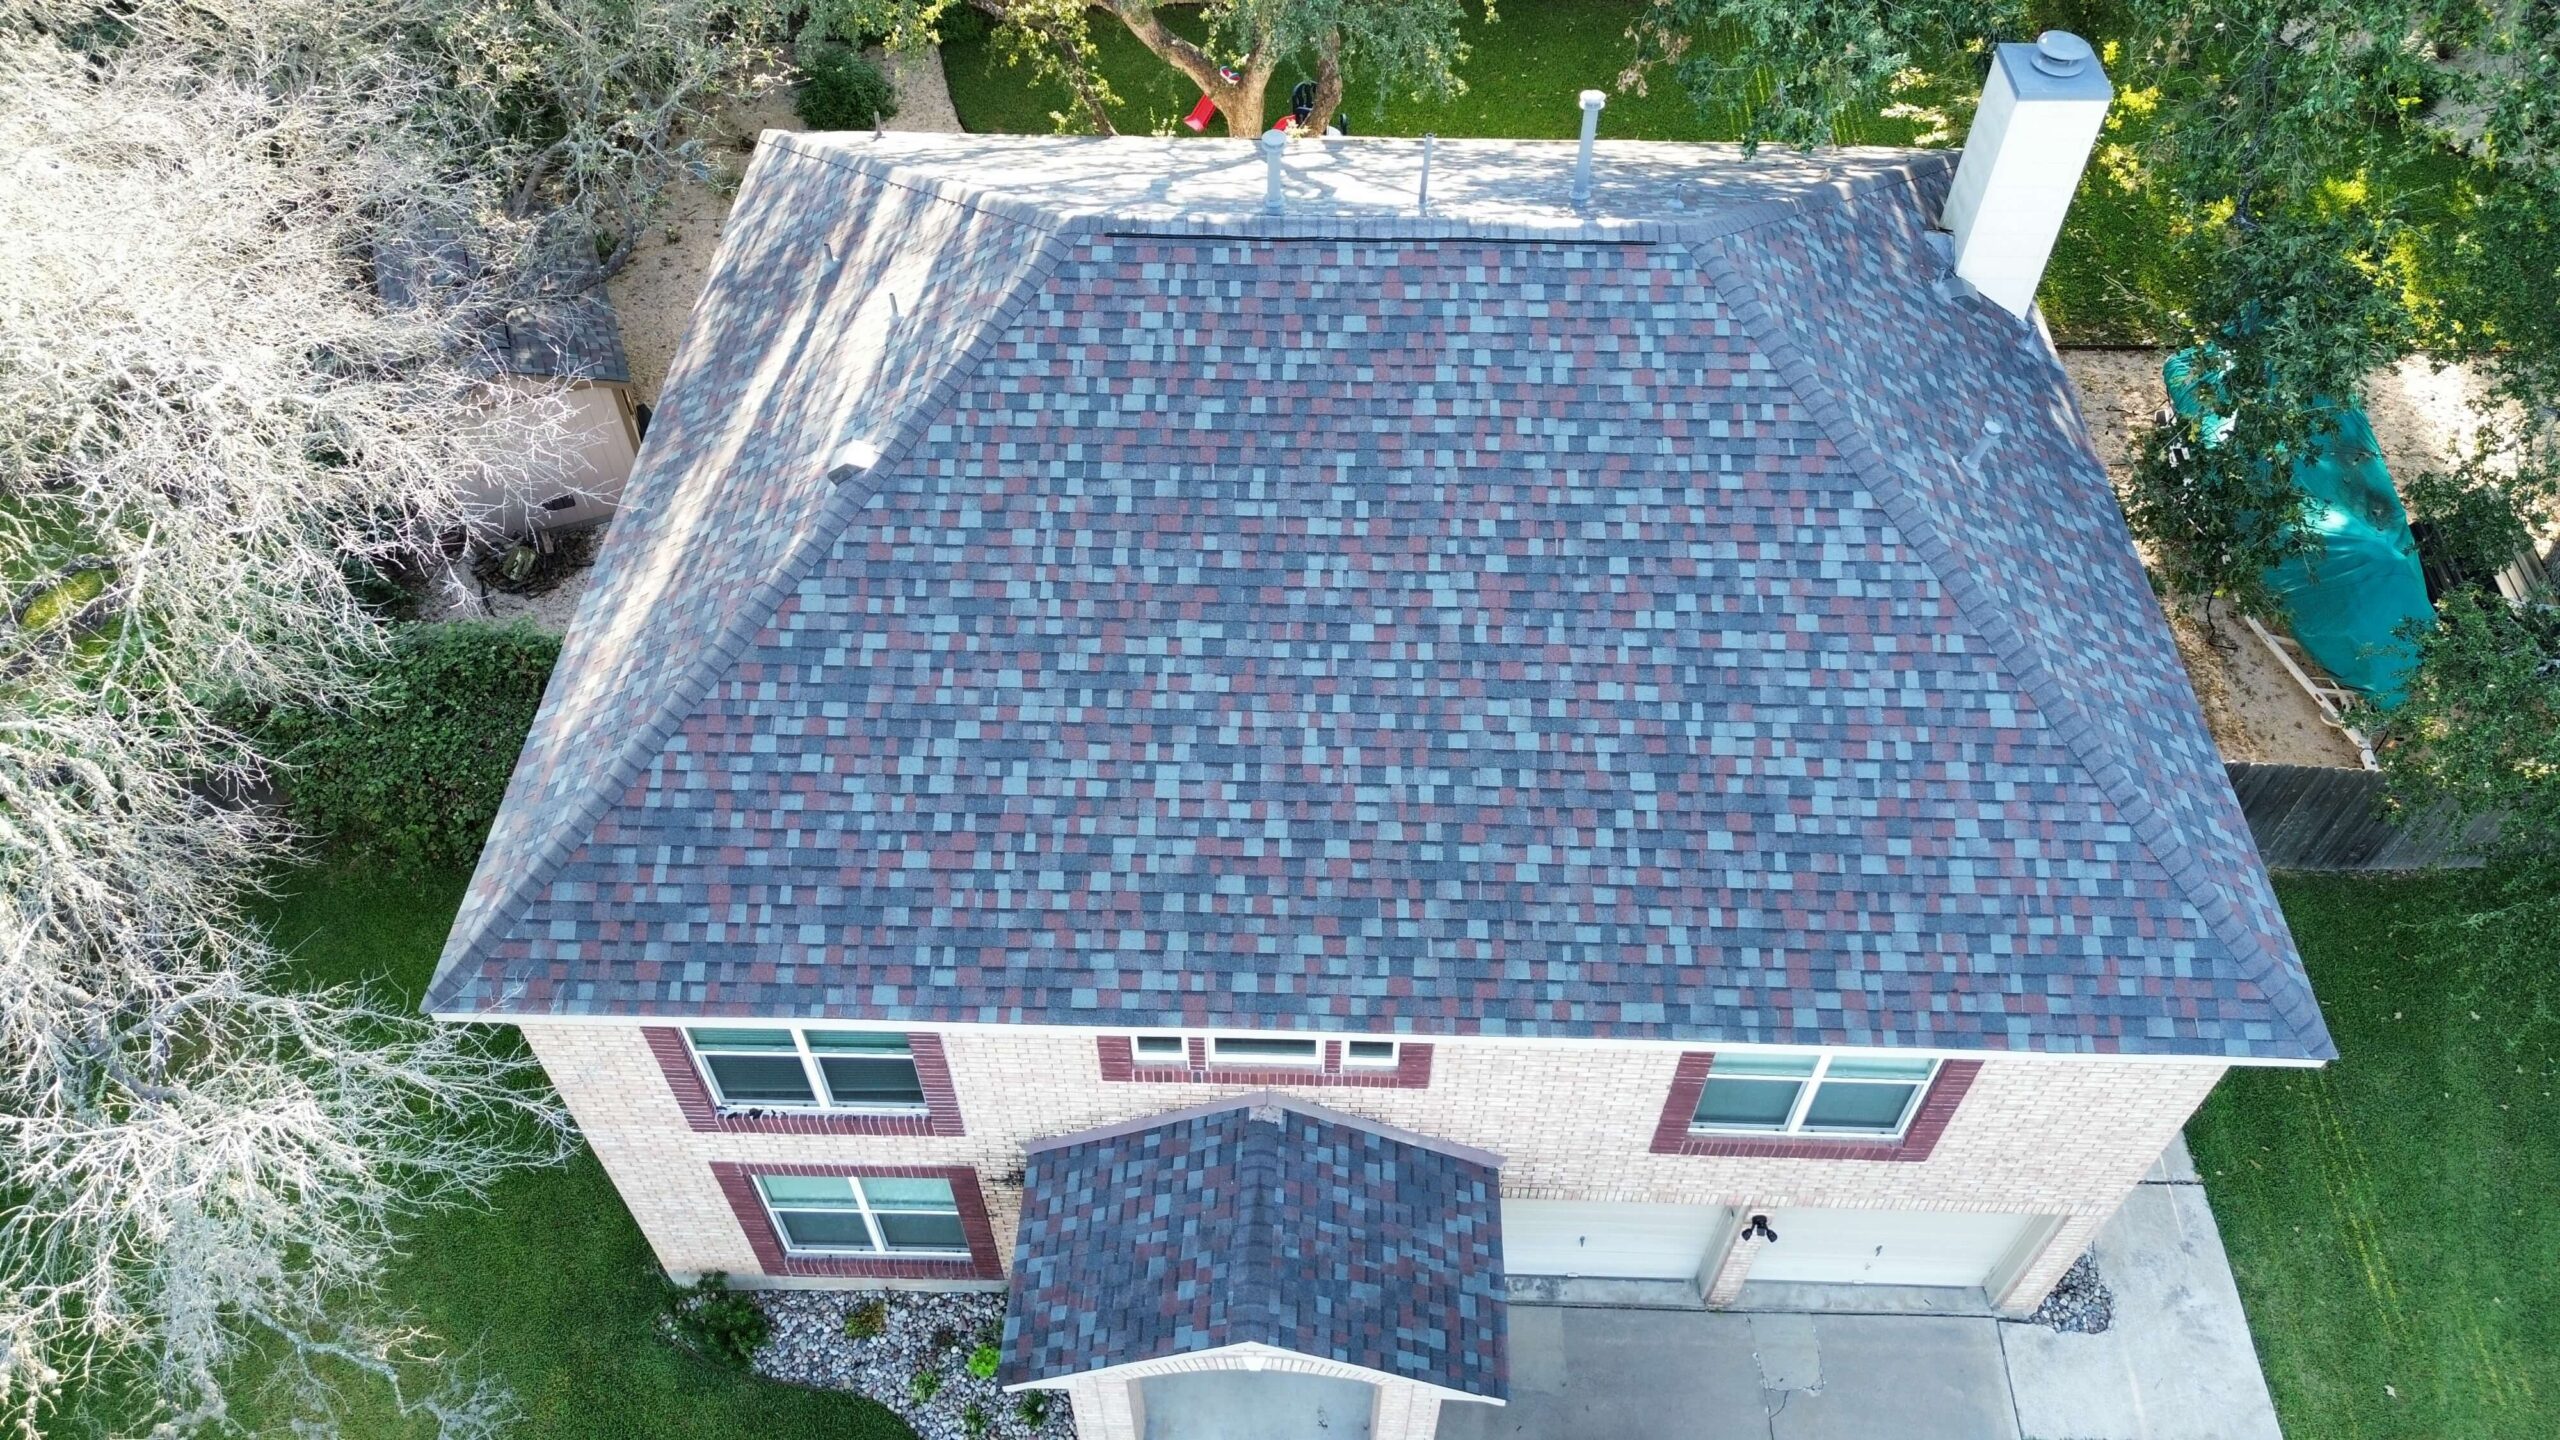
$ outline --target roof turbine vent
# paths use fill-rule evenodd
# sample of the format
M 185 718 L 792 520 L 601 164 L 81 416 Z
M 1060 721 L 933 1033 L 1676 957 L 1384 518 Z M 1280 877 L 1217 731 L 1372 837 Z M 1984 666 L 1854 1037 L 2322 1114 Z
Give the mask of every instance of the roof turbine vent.
M 1596 89 L 1587 89 L 1580 92 L 1581 125 L 1578 155 L 1572 189 L 1572 201 L 1578 207 L 1589 207 L 1594 187 L 1594 153 L 1600 114 L 1607 101 L 1606 93 Z
M 1267 214 L 1277 215 L 1285 212 L 1285 199 L 1283 189 L 1283 157 L 1288 144 L 1288 136 L 1278 129 L 1264 131 L 1258 143 L 1266 165 L 1266 192 L 1262 209 Z

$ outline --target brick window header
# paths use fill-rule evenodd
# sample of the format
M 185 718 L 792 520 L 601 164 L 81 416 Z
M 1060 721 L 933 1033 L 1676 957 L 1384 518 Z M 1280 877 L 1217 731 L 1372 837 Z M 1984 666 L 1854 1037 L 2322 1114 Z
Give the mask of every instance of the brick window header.
M 1652 1153 L 1702 1156 L 1915 1162 L 1927 1160 L 1983 1064 L 1975 1060 L 1945 1060 L 1920 1100 L 1903 1135 L 1897 1138 L 1820 1135 L 1745 1135 L 1696 1133 L 1691 1126 L 1715 1059 L 1712 1051 L 1682 1053 L 1650 1147 Z
M 1319 1065 L 1290 1064 L 1248 1067 L 1212 1065 L 1207 1038 L 1188 1036 L 1183 1063 L 1139 1062 L 1129 1034 L 1104 1034 L 1096 1039 L 1101 1078 L 1106 1082 L 1239 1084 L 1269 1087 L 1347 1087 L 1393 1089 L 1427 1089 L 1431 1080 L 1433 1045 L 1399 1038 L 1396 1065 L 1372 1067 L 1345 1064 L 1343 1038 L 1324 1038 Z
M 1003 1272 L 989 1215 L 975 1170 L 965 1166 L 916 1166 L 721 1162 L 712 1162 L 711 1169 L 764 1274 L 777 1277 L 929 1279 L 1002 1279 Z M 970 1254 L 968 1258 L 895 1255 L 791 1255 L 777 1232 L 755 1183 L 758 1175 L 942 1179 L 950 1184 Z
M 927 1106 L 926 1114 L 873 1114 L 782 1108 L 724 1112 L 705 1083 L 680 1028 L 651 1026 L 642 1032 L 689 1127 L 697 1132 L 814 1135 L 960 1136 L 965 1132 L 941 1037 L 932 1032 L 910 1032 L 907 1040 Z

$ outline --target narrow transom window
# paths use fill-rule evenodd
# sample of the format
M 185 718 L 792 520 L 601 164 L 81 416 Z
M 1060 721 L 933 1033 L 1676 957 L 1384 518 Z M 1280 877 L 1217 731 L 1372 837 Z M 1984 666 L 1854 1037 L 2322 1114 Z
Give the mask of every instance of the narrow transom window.
M 1141 1063 L 1166 1064 L 1182 1064 L 1187 1062 L 1187 1044 L 1181 1035 L 1137 1035 L 1133 1040 L 1134 1056 Z
M 755 1179 L 760 1194 L 788 1251 L 805 1254 L 906 1254 L 967 1256 L 968 1246 L 950 1181 L 932 1178 L 757 1175 Z
M 695 1027 L 685 1032 L 718 1103 L 732 1108 L 798 1108 L 896 1114 L 924 1113 L 927 1101 L 906 1035 L 899 1033 L 812 1030 Z
M 1391 1069 L 1396 1067 L 1399 1061 L 1397 1041 L 1382 1041 L 1355 1040 L 1344 1043 L 1343 1061 L 1346 1067 Z
M 1883 1136 L 1898 1136 L 1905 1130 L 1938 1065 L 1936 1060 L 1860 1055 L 1727 1054 L 1716 1054 L 1692 1121 L 1693 1130 L 1717 1132 Z
M 1212 1039 L 1212 1059 L 1214 1064 L 1245 1067 L 1283 1065 L 1294 1066 L 1317 1066 L 1323 1058 L 1318 1040 L 1269 1037 L 1221 1037 Z

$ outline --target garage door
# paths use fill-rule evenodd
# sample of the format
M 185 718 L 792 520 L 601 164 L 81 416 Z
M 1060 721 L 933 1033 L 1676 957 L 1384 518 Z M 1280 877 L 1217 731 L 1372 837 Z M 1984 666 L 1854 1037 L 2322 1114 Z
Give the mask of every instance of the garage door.
M 1503 1200 L 1502 1208 L 1505 1272 L 1511 1275 L 1690 1280 L 1699 1274 L 1709 1244 L 1721 1233 L 1725 1214 L 1719 1207 L 1625 1203 Z
M 1750 1280 L 1822 1283 L 1979 1287 L 2020 1241 L 2036 1217 L 1905 1211 L 1799 1209 L 1771 1212 L 1770 1223 L 1779 1238 L 1752 1261 Z

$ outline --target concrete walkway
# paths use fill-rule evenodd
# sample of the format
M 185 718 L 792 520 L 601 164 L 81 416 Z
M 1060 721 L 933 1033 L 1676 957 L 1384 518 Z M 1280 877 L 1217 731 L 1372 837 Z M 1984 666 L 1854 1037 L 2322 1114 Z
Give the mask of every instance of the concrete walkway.
M 1540 1440 L 2173 1440 L 2281 1440 L 2215 1224 L 2180 1143 L 2101 1234 L 2096 1246 L 2101 1277 L 2115 1294 L 2115 1327 L 2089 1337 L 1975 1316 L 1588 1309 L 1514 1305 L 1511 1312 L 1512 1403 L 1505 1407 L 1453 1404 L 1443 1411 L 1440 1440 L 1536 1437 Z

